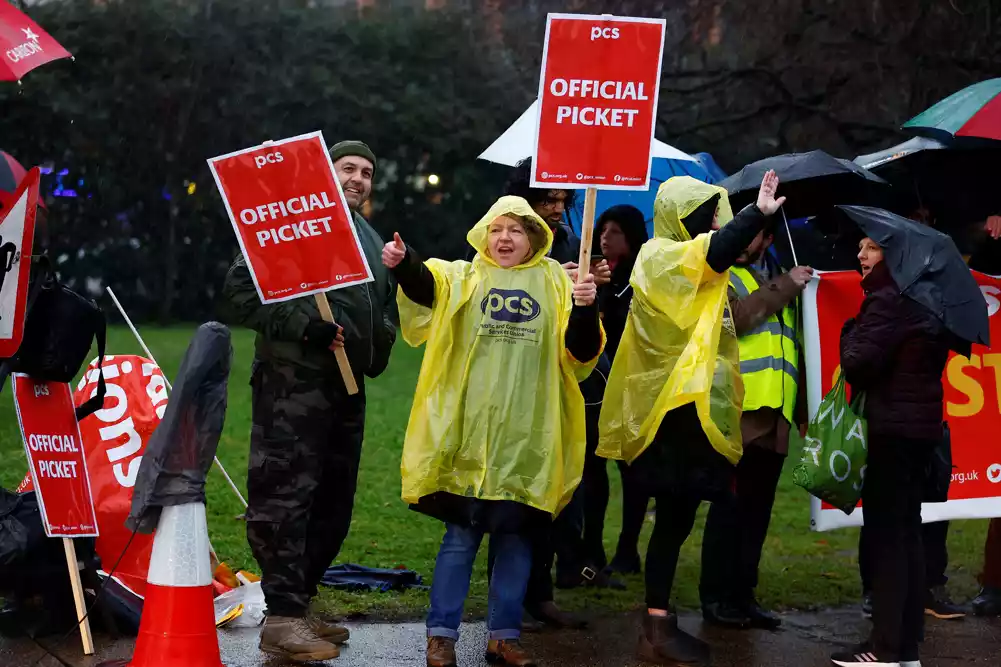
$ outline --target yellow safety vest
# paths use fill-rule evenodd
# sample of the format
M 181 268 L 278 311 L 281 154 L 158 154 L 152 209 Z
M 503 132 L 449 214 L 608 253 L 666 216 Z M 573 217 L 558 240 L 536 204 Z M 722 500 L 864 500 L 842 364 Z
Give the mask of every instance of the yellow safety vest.
M 748 412 L 764 408 L 780 409 L 787 420 L 792 424 L 797 397 L 799 374 L 799 340 L 795 309 L 789 304 L 778 314 L 772 315 L 762 324 L 739 337 L 740 371 L 744 386 L 743 412 Z M 748 269 L 733 266 L 730 270 L 730 285 L 741 299 L 759 289 L 758 282 Z

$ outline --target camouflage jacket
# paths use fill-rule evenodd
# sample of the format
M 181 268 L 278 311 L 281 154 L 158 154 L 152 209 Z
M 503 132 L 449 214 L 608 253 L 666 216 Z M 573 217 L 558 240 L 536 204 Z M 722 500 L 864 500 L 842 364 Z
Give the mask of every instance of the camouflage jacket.
M 396 337 L 397 319 L 395 299 L 396 283 L 390 271 L 382 265 L 381 254 L 384 243 L 378 233 L 359 215 L 354 214 L 354 223 L 374 278 L 373 282 L 326 292 L 336 323 L 344 328 L 345 348 L 356 377 L 376 377 L 385 370 Z M 256 356 L 258 360 L 285 363 L 308 370 L 337 373 L 336 357 L 331 352 L 307 347 L 303 341 L 307 323 L 321 318 L 313 296 L 268 305 L 262 304 L 244 257 L 240 254 L 229 269 L 224 288 L 228 321 L 256 330 Z

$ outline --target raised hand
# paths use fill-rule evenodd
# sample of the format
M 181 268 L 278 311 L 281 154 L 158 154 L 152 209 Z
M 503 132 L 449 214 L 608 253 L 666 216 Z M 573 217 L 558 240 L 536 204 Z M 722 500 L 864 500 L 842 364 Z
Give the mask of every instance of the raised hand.
M 764 174 L 759 191 L 757 201 L 757 208 L 768 217 L 776 213 L 786 201 L 786 197 L 781 197 L 776 199 L 775 195 L 779 184 L 779 178 L 774 170 L 770 170 Z
M 406 246 L 398 233 L 394 233 L 394 241 L 385 244 L 382 255 L 382 262 L 388 268 L 392 269 L 398 266 L 406 256 Z

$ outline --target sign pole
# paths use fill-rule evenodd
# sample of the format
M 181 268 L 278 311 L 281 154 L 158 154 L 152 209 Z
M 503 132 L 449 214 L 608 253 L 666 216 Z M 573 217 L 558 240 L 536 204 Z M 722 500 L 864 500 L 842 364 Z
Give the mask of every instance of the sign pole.
M 583 283 L 589 272 L 590 259 L 593 240 L 594 221 L 596 208 L 597 189 L 592 187 L 586 188 L 581 233 L 580 252 L 578 266 L 578 283 Z
M 347 390 L 348 395 L 353 395 L 357 394 L 359 390 L 354 378 L 350 364 L 343 347 L 335 347 L 334 352 L 343 381 Z M 325 293 L 318 293 L 314 295 L 318 309 L 323 320 L 330 323 L 335 323 L 331 309 Z
M 62 538 L 74 600 L 80 630 L 83 649 L 85 655 L 94 655 L 94 650 L 93 640 L 85 606 L 83 589 L 73 540 L 69 538 Z

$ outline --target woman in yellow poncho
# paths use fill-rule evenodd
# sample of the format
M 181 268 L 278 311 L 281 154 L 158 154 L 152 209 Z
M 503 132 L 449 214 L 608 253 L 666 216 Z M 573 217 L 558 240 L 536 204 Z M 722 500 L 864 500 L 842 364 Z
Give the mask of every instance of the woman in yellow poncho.
M 428 620 L 428 667 L 455 666 L 454 648 L 477 549 L 487 532 L 498 555 L 490 583 L 487 660 L 522 666 L 534 664 L 519 644 L 523 600 L 531 567 L 531 552 L 526 536 L 536 527 L 544 528 L 569 501 L 581 478 L 585 449 L 584 401 L 577 383 L 588 376 L 604 345 L 592 279 L 575 286 L 560 265 L 547 257 L 553 234 L 523 198 L 505 197 L 500 199 L 466 237 L 479 254 L 470 262 L 421 261 L 398 237 L 384 247 L 383 262 L 393 270 L 402 291 L 398 296 L 403 337 L 411 345 L 427 344 L 405 440 L 402 463 L 403 497 L 415 509 L 445 521 L 447 528 L 436 562 Z
M 641 659 L 664 665 L 700 665 L 709 662 L 709 646 L 678 629 L 676 616 L 670 611 L 670 598 L 680 550 L 691 531 L 700 503 L 732 492 L 733 467 L 741 456 L 740 418 L 743 390 L 740 378 L 737 341 L 727 304 L 728 269 L 765 225 L 766 217 L 775 213 L 785 200 L 774 198 L 779 179 L 770 171 L 763 179 L 756 206 L 749 206 L 733 219 L 725 189 L 687 177 L 671 178 L 660 187 L 655 201 L 654 238 L 642 246 L 630 280 L 634 292 L 630 311 L 607 385 L 599 425 L 598 455 L 631 463 L 638 484 L 656 499 L 657 515 L 646 558 L 646 594 L 648 610 L 638 646 Z

